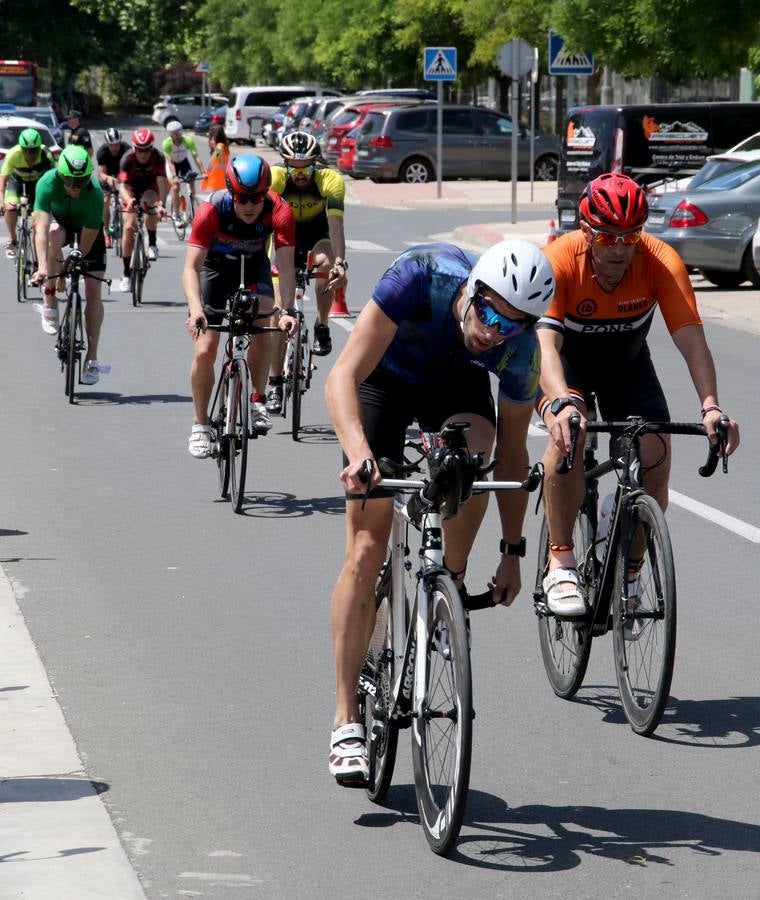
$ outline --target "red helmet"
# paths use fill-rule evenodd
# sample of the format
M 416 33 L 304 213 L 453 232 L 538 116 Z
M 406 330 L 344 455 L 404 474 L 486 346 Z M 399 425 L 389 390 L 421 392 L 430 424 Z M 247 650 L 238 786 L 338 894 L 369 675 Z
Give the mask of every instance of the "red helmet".
M 594 227 L 605 229 L 630 230 L 642 227 L 648 215 L 648 204 L 643 189 L 627 175 L 608 173 L 597 177 L 588 183 L 580 198 L 578 206 L 579 219 Z
M 269 165 L 263 158 L 255 154 L 244 154 L 232 158 L 227 165 L 225 171 L 225 180 L 228 190 L 233 194 L 251 194 L 266 193 L 271 183 L 271 173 Z
M 154 133 L 148 128 L 142 127 L 135 130 L 131 138 L 132 146 L 137 149 L 149 149 L 153 147 L 155 140 Z

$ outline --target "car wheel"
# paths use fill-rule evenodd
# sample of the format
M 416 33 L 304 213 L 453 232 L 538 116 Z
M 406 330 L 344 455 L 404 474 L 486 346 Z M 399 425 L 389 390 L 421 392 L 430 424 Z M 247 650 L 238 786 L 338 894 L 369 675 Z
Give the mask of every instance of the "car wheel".
M 535 170 L 534 168 L 535 179 L 539 181 L 556 181 L 558 176 L 558 160 L 556 156 L 546 155 L 538 159 L 535 163 Z
M 751 282 L 754 287 L 760 287 L 760 273 L 755 266 L 753 256 L 753 248 L 752 241 L 750 241 L 743 256 L 742 263 L 742 272 L 747 280 Z
M 699 270 L 705 279 L 717 287 L 725 289 L 731 289 L 739 287 L 746 279 L 743 272 L 736 272 L 707 269 L 701 269 Z
M 399 174 L 400 180 L 409 183 L 427 183 L 435 178 L 435 173 L 431 164 L 423 158 L 419 157 L 412 157 L 402 165 Z

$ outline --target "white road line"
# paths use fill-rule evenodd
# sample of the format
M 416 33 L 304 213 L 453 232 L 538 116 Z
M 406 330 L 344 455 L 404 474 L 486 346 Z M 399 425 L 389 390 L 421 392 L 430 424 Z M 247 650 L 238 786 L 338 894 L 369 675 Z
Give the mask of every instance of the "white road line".
M 347 249 L 354 250 L 358 252 L 377 252 L 390 253 L 394 252 L 389 248 L 370 241 L 346 239 L 346 245 Z
M 756 544 L 760 544 L 760 529 L 754 526 L 673 490 L 669 488 L 669 498 L 671 502 L 714 524 L 718 525 Z
M 0 843 L 4 853 L 1 896 L 9 898 L 100 900 L 105 897 L 123 900 L 145 900 L 145 895 L 121 845 L 107 811 L 85 771 L 45 671 L 34 646 L 9 580 L 0 566 L 0 656 L 4 678 L 0 684 L 0 807 Z

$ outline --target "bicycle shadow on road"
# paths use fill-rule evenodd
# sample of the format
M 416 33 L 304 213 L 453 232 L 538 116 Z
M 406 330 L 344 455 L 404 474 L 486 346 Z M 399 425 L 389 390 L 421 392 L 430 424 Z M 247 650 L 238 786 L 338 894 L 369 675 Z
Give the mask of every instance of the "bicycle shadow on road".
M 291 493 L 279 492 L 268 492 L 261 494 L 247 492 L 244 505 L 241 511 L 240 515 L 256 518 L 300 518 L 316 514 L 341 515 L 345 512 L 345 496 L 303 498 Z
M 668 851 L 687 850 L 703 856 L 717 857 L 726 852 L 760 852 L 760 826 L 701 814 L 667 809 L 608 808 L 593 806 L 566 806 L 528 805 L 511 809 L 503 799 L 471 788 L 461 836 L 448 859 L 473 867 L 522 873 L 567 871 L 581 865 L 584 855 L 601 857 L 629 865 L 646 866 L 657 863 L 672 867 L 675 863 Z M 403 823 L 419 824 L 413 784 L 393 786 L 387 796 L 384 811 L 361 814 L 355 821 L 357 825 L 374 828 L 390 827 Z
M 659 726 L 650 739 L 667 743 L 716 750 L 760 745 L 760 697 L 755 696 L 703 699 L 680 699 L 671 695 Z M 603 714 L 603 722 L 628 726 L 617 690 L 607 686 L 589 686 L 582 688 L 572 702 L 593 707 Z
M 312 425 L 308 426 L 301 426 L 299 433 L 299 443 L 306 444 L 314 444 L 337 443 L 337 437 L 332 427 L 328 425 Z M 281 431 L 276 434 L 289 435 L 291 434 L 290 428 L 285 428 Z
M 76 395 L 76 403 L 81 406 L 122 405 L 149 405 L 155 403 L 191 403 L 193 398 L 189 395 L 169 394 L 125 395 L 113 392 L 89 392 Z

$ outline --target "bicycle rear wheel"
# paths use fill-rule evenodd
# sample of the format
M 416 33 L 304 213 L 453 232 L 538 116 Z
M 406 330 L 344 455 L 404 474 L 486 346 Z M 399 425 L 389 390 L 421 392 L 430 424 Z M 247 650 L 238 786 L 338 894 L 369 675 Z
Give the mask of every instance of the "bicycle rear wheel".
M 29 250 L 30 250 L 28 233 L 22 228 L 18 236 L 17 243 L 16 270 L 17 302 L 24 302 L 27 297 L 27 266 Z
M 359 709 L 366 728 L 370 769 L 369 785 L 365 790 L 371 802 L 382 803 L 390 786 L 395 764 L 398 739 L 398 724 L 391 718 L 393 710 L 393 652 L 392 648 L 393 616 L 391 566 L 390 557 L 384 565 L 378 579 L 375 591 L 376 613 L 375 627 L 370 642 L 359 684 Z
M 420 820 L 430 847 L 436 854 L 445 855 L 452 848 L 459 834 L 466 806 L 470 772 L 473 716 L 469 641 L 460 596 L 451 579 L 444 575 L 436 575 L 425 595 L 420 595 L 420 602 L 428 602 L 430 610 L 430 634 L 417 634 L 417 665 L 426 664 L 425 694 L 423 698 L 415 697 L 415 707 L 422 698 L 422 715 L 412 721 L 412 747 L 415 784 Z
M 656 501 L 646 494 L 639 494 L 631 505 L 631 537 L 645 542 L 643 565 L 638 576 L 639 592 L 635 618 L 623 598 L 623 585 L 628 576 L 623 566 L 622 547 L 618 552 L 615 580 L 616 594 L 613 603 L 614 651 L 618 684 L 626 718 L 635 732 L 644 735 L 652 733 L 659 723 L 668 699 L 674 664 L 676 640 L 676 594 L 675 571 L 671 542 L 664 515 Z M 626 630 L 632 639 L 625 639 Z
M 135 239 L 135 245 L 132 258 L 131 286 L 133 306 L 137 307 L 142 303 L 143 284 L 145 276 L 145 264 L 146 266 L 145 251 L 142 236 L 138 233 Z
M 122 213 L 120 208 L 118 199 L 112 199 L 111 203 L 112 207 L 110 221 L 110 229 L 111 241 L 115 256 L 120 258 L 122 255 L 122 238 L 123 234 L 122 219 Z
M 236 365 L 230 378 L 229 409 L 229 419 L 232 425 L 232 434 L 227 435 L 231 496 L 234 512 L 239 513 L 242 508 L 245 496 L 245 483 L 247 466 L 249 435 L 249 401 L 247 387 L 247 379 Z
M 293 346 L 291 381 L 292 387 L 292 414 L 291 431 L 293 440 L 298 442 L 301 419 L 301 414 L 304 377 L 304 358 L 301 329 L 299 329 L 291 339 Z
M 67 334 L 67 351 L 65 367 L 65 392 L 71 405 L 75 402 L 75 388 L 77 380 L 79 356 L 78 345 L 78 322 L 81 315 L 80 301 L 78 295 L 73 295 L 67 304 L 66 316 L 67 322 L 66 326 Z
M 549 546 L 548 524 L 544 516 L 540 533 L 535 595 L 541 607 L 537 609 L 539 638 L 543 662 L 548 679 L 555 694 L 564 699 L 571 699 L 583 683 L 589 659 L 592 639 L 591 618 L 565 619 L 556 617 L 546 609 L 542 583 L 548 568 Z M 594 536 L 587 514 L 581 510 L 575 522 L 573 537 L 581 591 L 588 598 L 588 586 L 594 579 Z
M 225 362 L 216 393 L 210 417 L 210 423 L 213 429 L 217 452 L 216 459 L 218 469 L 219 487 L 221 499 L 227 499 L 229 495 L 229 485 L 230 477 L 229 456 L 227 450 L 227 439 L 225 435 L 229 389 L 229 376 Z

